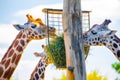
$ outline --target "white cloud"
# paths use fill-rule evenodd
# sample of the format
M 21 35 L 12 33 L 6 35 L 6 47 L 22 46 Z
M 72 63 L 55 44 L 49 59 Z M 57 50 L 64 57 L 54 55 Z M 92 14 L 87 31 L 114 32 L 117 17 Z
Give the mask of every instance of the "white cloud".
M 51 4 L 47 5 L 49 4 L 45 5 L 39 5 L 29 9 L 23 10 L 20 11 L 15 14 L 16 17 L 23 17 L 21 18 L 25 17 L 25 15 L 29 13 L 30 14 L 34 16 L 32 17 L 38 18 L 38 17 L 42 19 L 43 21 L 45 17 L 45 15 L 42 11 L 42 9 L 47 8 L 59 9 L 63 9 L 62 8 L 63 5 L 60 3 L 56 4 Z
M 115 20 L 118 20 L 120 16 L 119 13 L 120 15 L 120 10 L 119 12 L 120 6 L 120 1 L 116 0 L 96 0 L 98 1 L 94 0 L 81 0 L 81 5 L 82 3 L 81 7 L 82 5 L 82 10 L 88 10 L 92 11 L 90 15 L 91 15 L 91 25 L 98 23 L 100 23 L 104 21 L 104 19 L 111 19 L 115 24 Z M 59 9 L 63 9 L 63 3 L 59 3 L 57 4 L 53 4 L 47 5 L 49 4 L 45 5 L 39 5 L 29 9 L 23 10 L 20 11 L 15 14 L 16 17 L 18 17 L 18 19 L 22 19 L 24 21 L 26 17 L 24 16 L 29 13 L 30 14 L 31 14 L 36 18 L 41 17 L 44 22 L 45 16 L 45 15 L 42 11 L 42 9 L 47 8 Z
M 36 65 L 39 61 L 40 58 L 36 58 L 36 60 L 30 60 L 32 61 L 27 60 L 21 61 L 20 62 L 13 75 L 13 80 L 19 79 L 20 80 L 26 80 L 30 79 L 30 77 L 32 73 L 32 72 L 34 69 Z M 55 66 L 52 64 L 51 64 L 47 66 L 45 76 L 45 80 L 53 80 L 53 78 L 61 78 L 62 74 L 65 74 L 65 69 L 64 71 L 62 70 L 56 70 Z M 52 75 L 51 73 L 52 71 Z
M 16 79 L 23 80 L 29 80 L 33 70 L 34 70 L 35 67 L 38 61 L 39 60 L 33 60 L 35 61 L 31 60 L 30 61 L 28 60 L 21 60 L 15 71 L 13 75 L 13 80 L 18 80 Z
M 118 61 L 111 51 L 105 47 L 101 46 L 100 47 L 96 46 L 90 48 L 90 54 L 92 55 L 89 55 L 86 61 L 86 67 L 87 73 L 91 73 L 89 72 L 96 70 L 100 73 L 100 75 L 106 76 L 108 79 L 109 80 L 114 80 L 118 75 L 114 70 L 114 68 L 113 70 L 111 64 Z
M 0 62 L 2 58 L 1 57 L 3 57 L 3 56 L 7 49 L 5 48 L 0 48 L 0 60 Z
M 91 20 L 92 24 L 94 24 L 98 22 L 98 23 L 103 21 L 103 20 L 107 18 L 110 19 L 115 20 L 119 19 L 120 15 L 119 16 L 120 12 L 119 8 L 120 10 L 120 4 L 119 6 L 120 2 L 117 0 L 83 0 L 82 3 L 82 9 L 85 10 L 91 10 L 92 11 L 91 14 Z
M 0 24 L 0 34 L 1 40 L 0 38 L 0 43 L 11 43 L 14 39 L 18 33 L 18 31 L 14 28 L 12 24 Z

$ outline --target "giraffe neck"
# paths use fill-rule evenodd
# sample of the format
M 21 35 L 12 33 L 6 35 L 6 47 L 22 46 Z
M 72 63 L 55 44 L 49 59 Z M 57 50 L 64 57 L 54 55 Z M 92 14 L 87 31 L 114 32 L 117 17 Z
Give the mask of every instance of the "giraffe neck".
M 13 42 L 11 46 L 10 46 L 8 50 L 3 57 L 0 63 L 0 80 L 9 80 L 9 79 L 13 73 L 18 64 L 23 52 L 23 51 L 26 47 L 29 42 L 29 40 L 27 38 L 27 34 L 24 33 L 24 31 L 23 31 L 19 32 L 19 33 L 16 38 Z
M 107 40 L 106 39 L 103 43 L 104 45 L 111 50 L 118 60 L 120 61 L 120 39 L 115 35 L 110 36 Z
M 48 64 L 49 64 L 48 61 L 49 58 L 45 55 L 43 58 L 42 56 L 38 63 L 31 75 L 31 76 L 30 80 L 44 80 L 44 78 L 45 70 Z

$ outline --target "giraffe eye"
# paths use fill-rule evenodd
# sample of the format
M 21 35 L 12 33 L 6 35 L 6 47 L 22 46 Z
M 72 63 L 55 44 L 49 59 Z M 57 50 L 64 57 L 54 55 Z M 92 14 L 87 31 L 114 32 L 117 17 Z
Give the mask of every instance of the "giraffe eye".
M 95 35 L 96 34 L 98 33 L 93 30 L 90 32 Z
M 30 27 L 35 28 L 36 28 L 36 25 L 33 25 Z

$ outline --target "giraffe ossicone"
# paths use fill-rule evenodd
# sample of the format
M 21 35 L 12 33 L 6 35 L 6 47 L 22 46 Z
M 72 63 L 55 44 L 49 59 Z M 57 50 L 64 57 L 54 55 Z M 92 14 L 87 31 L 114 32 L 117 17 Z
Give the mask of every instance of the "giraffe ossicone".
M 23 25 L 17 24 L 13 25 L 16 29 L 20 31 L 11 45 L 8 49 L 7 51 L 3 57 L 0 63 L 0 80 L 9 80 L 18 64 L 23 53 L 25 48 L 26 48 L 27 44 L 32 40 L 40 40 L 45 38 L 48 37 L 48 33 L 49 33 L 49 37 L 53 37 L 56 36 L 56 29 L 53 27 L 47 27 L 47 26 L 42 24 L 38 22 L 30 21 L 31 20 L 27 17 L 28 18 L 28 22 Z
M 83 34 L 83 40 L 85 45 L 95 46 L 99 46 L 103 45 L 107 47 L 107 48 L 111 50 L 118 60 L 120 61 L 120 39 L 114 34 L 118 31 L 114 30 L 112 30 L 108 28 L 108 24 L 112 21 L 111 20 L 107 20 L 107 18 L 103 23 L 99 25 L 97 24 L 93 25 L 93 27 Z

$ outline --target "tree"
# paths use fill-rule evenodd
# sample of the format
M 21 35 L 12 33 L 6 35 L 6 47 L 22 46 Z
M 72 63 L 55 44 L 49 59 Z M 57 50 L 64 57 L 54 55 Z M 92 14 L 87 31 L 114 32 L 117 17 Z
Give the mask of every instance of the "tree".
M 63 9 L 63 23 L 64 39 L 65 43 L 66 55 L 67 71 L 67 80 L 86 80 L 85 62 L 84 55 L 83 47 L 82 32 L 82 25 L 81 10 L 81 0 L 64 0 Z

